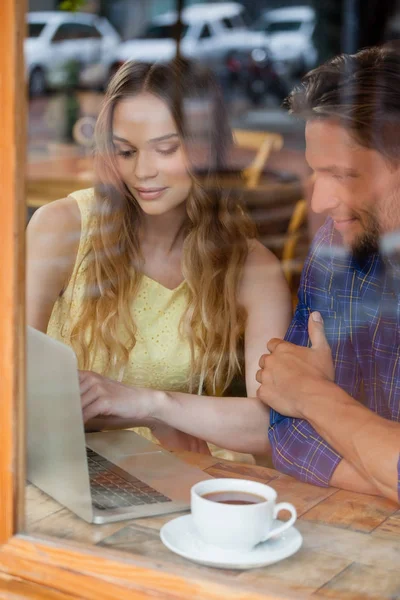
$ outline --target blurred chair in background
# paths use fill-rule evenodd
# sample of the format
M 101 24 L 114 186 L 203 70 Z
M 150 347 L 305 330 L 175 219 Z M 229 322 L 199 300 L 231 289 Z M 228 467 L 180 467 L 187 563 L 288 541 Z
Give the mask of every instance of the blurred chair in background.
M 282 264 L 285 276 L 289 285 L 291 284 L 294 272 L 298 272 L 301 271 L 302 265 L 301 261 L 295 259 L 295 255 L 296 247 L 304 232 L 303 226 L 305 223 L 307 215 L 307 204 L 306 200 L 302 199 L 297 201 L 295 206 L 288 226 L 287 233 L 282 252 Z
M 259 183 L 262 174 L 267 161 L 272 151 L 279 151 L 283 146 L 283 138 L 280 134 L 261 131 L 257 131 L 234 129 L 233 131 L 235 143 L 237 147 L 255 150 L 256 154 L 251 164 L 242 171 L 245 182 L 247 188 L 252 189 L 256 188 Z

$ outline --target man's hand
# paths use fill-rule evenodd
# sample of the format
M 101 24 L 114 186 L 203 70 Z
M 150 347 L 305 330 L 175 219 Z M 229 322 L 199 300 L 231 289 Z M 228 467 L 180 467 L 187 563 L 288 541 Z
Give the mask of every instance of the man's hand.
M 282 414 L 289 416 L 302 418 L 301 403 L 313 389 L 319 381 L 334 381 L 334 368 L 330 348 L 325 336 L 322 316 L 317 312 L 313 312 L 309 319 L 308 326 L 312 348 L 301 347 L 279 339 L 273 339 L 268 342 L 267 347 L 270 353 L 262 356 L 259 363 L 260 369 L 257 373 L 256 378 L 261 385 L 257 392 L 258 398 Z

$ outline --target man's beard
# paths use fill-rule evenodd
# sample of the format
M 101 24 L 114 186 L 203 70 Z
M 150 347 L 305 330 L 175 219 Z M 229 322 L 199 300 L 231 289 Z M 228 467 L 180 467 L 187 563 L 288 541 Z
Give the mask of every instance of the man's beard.
M 372 255 L 378 253 L 380 236 L 377 220 L 369 213 L 364 213 L 364 219 L 359 221 L 364 225 L 364 230 L 354 241 L 351 245 L 353 255 L 356 261 L 360 263 L 364 262 Z

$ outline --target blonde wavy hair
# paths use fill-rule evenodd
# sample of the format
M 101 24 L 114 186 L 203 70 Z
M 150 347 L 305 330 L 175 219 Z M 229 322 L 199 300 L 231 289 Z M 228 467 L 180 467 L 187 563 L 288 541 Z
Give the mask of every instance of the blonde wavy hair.
M 188 339 L 192 355 L 189 388 L 191 392 L 204 389 L 209 393 L 222 393 L 240 369 L 239 343 L 243 335 L 246 316 L 244 309 L 238 304 L 238 288 L 249 249 L 249 240 L 255 237 L 254 227 L 238 201 L 218 185 L 217 172 L 224 168 L 225 156 L 232 143 L 232 136 L 219 90 L 208 72 L 196 72 L 186 64 L 148 65 L 129 62 L 120 69 L 109 84 L 102 109 L 98 118 L 95 135 L 96 142 L 95 163 L 96 167 L 95 208 L 92 215 L 90 244 L 85 259 L 85 294 L 81 312 L 71 331 L 71 342 L 78 355 L 81 367 L 89 370 L 97 350 L 105 351 L 108 361 L 106 374 L 120 379 L 136 341 L 136 329 L 130 308 L 141 284 L 143 259 L 140 246 L 141 209 L 118 174 L 112 137 L 113 112 L 118 101 L 145 92 L 154 94 L 168 105 L 189 159 L 191 147 L 198 137 L 204 142 L 209 153 L 207 160 L 209 167 L 200 182 L 194 163 L 188 167 L 193 182 L 191 192 L 186 202 L 187 212 L 182 261 L 182 272 L 187 284 L 187 307 L 181 321 L 181 334 Z M 187 101 L 202 98 L 209 111 L 208 119 L 201 120 L 201 131 L 193 132 L 193 118 L 186 118 Z

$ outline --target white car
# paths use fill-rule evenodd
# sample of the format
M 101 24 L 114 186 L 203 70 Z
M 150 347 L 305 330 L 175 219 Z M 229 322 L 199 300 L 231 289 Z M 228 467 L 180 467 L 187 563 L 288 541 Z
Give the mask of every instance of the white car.
M 184 58 L 197 61 L 212 67 L 217 73 L 222 71 L 226 66 L 226 60 L 230 52 L 239 49 L 249 49 L 264 41 L 265 36 L 256 34 L 247 28 L 244 17 L 245 9 L 239 2 L 217 2 L 210 4 L 196 4 L 185 8 L 182 12 L 183 29 L 181 43 L 181 54 Z M 176 53 L 175 28 L 177 17 L 176 12 L 168 12 L 154 19 L 139 38 L 122 43 L 115 54 L 110 68 L 113 72 L 126 61 L 131 60 L 150 63 L 157 62 L 166 62 L 173 59 Z
M 265 34 L 268 46 L 274 60 L 286 65 L 292 74 L 301 74 L 315 66 L 317 59 L 317 52 L 312 39 L 316 18 L 314 9 L 308 6 L 294 6 L 266 11 L 251 28 L 256 32 Z
M 45 12 L 32 12 L 27 15 L 28 32 L 24 47 L 26 68 L 30 95 L 35 96 L 43 94 L 47 89 L 60 87 L 66 83 L 68 78 L 68 65 L 72 62 L 81 69 L 90 65 L 100 65 L 98 71 L 98 84 L 102 83 L 105 77 L 105 66 L 101 70 L 101 65 L 108 65 L 107 59 L 120 42 L 120 36 L 106 19 L 89 14 L 58 11 L 49 11 Z

